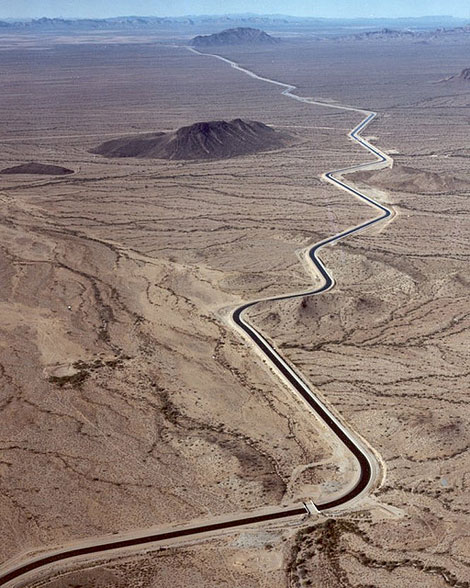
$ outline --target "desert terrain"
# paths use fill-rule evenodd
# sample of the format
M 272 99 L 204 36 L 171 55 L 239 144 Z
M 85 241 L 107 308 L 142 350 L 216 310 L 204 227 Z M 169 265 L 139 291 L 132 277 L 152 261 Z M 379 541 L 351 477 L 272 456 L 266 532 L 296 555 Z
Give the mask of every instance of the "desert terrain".
M 298 103 L 280 95 L 280 89 L 253 79 L 213 58 L 195 55 L 183 47 L 156 42 L 87 43 L 81 38 L 61 43 L 31 37 L 30 44 L 2 38 L 1 170 L 35 161 L 75 171 L 64 176 L 0 175 L 2 294 L 0 500 L 2 527 L 1 561 L 91 537 L 314 499 L 339 495 L 357 474 L 355 463 L 330 433 L 266 366 L 227 321 L 228 310 L 248 300 L 304 290 L 322 282 L 306 270 L 296 253 L 309 245 L 369 219 L 371 208 L 320 180 L 322 173 L 371 160 L 346 134 L 361 121 L 361 114 Z M 271 524 L 196 542 L 70 566 L 38 579 L 34 586 L 408 586 L 470 586 L 468 475 L 468 226 L 469 220 L 468 81 L 450 78 L 466 68 L 469 40 L 457 41 L 398 39 L 287 42 L 257 49 L 218 48 L 218 52 L 259 74 L 296 85 L 298 94 L 374 110 L 380 115 L 363 134 L 395 158 L 392 170 L 354 173 L 348 180 L 396 210 L 393 221 L 324 250 L 321 256 L 334 275 L 336 288 L 316 298 L 261 304 L 249 311 L 250 319 L 385 462 L 386 480 L 368 499 L 334 516 L 319 516 L 287 525 Z M 169 133 L 201 121 L 241 119 L 264 123 L 296 139 L 277 149 L 220 161 L 173 161 L 130 158 L 109 159 L 90 152 L 104 141 L 144 133 Z

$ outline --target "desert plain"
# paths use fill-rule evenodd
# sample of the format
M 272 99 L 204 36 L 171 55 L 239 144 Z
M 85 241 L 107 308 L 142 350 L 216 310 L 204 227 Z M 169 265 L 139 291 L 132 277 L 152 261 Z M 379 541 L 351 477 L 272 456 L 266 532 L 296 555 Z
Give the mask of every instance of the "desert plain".
M 65 176 L 0 175 L 1 333 L 0 558 L 5 565 L 30 553 L 99 536 L 247 511 L 260 507 L 320 500 L 340 494 L 357 474 L 355 461 L 228 322 L 229 310 L 249 300 L 305 290 L 322 281 L 304 266 L 299 252 L 314 243 L 371 218 L 372 208 L 320 179 L 325 172 L 371 161 L 370 155 L 346 136 L 361 120 L 361 114 L 292 101 L 275 86 L 251 78 L 215 58 L 192 54 L 182 42 L 148 38 L 101 40 L 0 37 L 3 82 L 0 89 L 1 169 L 33 161 L 74 170 Z M 258 48 L 221 48 L 218 53 L 261 75 L 297 86 L 296 93 L 327 103 L 352 105 L 379 113 L 363 135 L 394 158 L 393 168 L 347 175 L 344 179 L 395 210 L 392 220 L 323 250 L 321 256 L 335 278 L 335 288 L 321 296 L 257 305 L 247 316 L 383 461 L 383 476 L 370 496 L 347 509 L 286 524 L 262 525 L 199 540 L 58 566 L 18 585 L 58 587 L 67 586 L 362 587 L 470 587 L 469 420 L 469 297 L 470 151 L 468 146 L 470 82 L 452 77 L 468 66 L 469 35 L 423 41 L 414 39 L 336 40 L 284 39 L 280 45 Z M 105 140 L 142 133 L 169 132 L 194 122 L 239 119 L 259 121 L 293 137 L 284 148 L 216 161 L 176 161 L 131 158 L 109 159 L 90 152 Z

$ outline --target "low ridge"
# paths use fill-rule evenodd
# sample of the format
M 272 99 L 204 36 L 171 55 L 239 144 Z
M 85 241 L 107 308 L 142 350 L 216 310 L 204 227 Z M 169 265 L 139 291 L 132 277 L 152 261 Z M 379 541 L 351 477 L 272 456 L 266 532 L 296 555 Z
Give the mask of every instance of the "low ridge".
M 279 39 L 273 37 L 259 29 L 244 27 L 240 27 L 225 30 L 219 33 L 209 35 L 197 36 L 191 40 L 191 46 L 198 48 L 226 45 L 259 44 L 275 44 L 279 42 Z
M 37 162 L 30 162 L 7 168 L 0 171 L 0 174 L 20 174 L 43 175 L 65 175 L 74 173 L 74 170 L 58 166 L 39 163 Z
M 463 81 L 465 83 L 470 81 L 470 68 L 464 68 L 459 74 L 455 74 L 441 80 L 439 80 L 439 83 L 450 83 L 457 84 Z
M 231 121 L 221 121 L 201 122 L 188 126 L 182 127 L 176 131 L 167 133 L 163 132 L 130 136 L 104 142 L 90 152 L 110 158 L 127 157 L 149 158 L 173 160 L 207 160 L 224 159 L 284 147 L 290 143 L 291 137 L 284 133 L 279 132 L 260 122 L 235 119 Z
M 405 165 L 396 164 L 392 167 L 377 171 L 366 171 L 356 172 L 353 176 L 356 182 L 357 180 L 392 191 L 417 194 L 441 194 L 465 190 L 467 186 L 465 179 L 449 174 L 440 173 L 432 171 L 413 168 Z
M 359 40 L 396 39 L 413 38 L 417 36 L 415 32 L 408 30 L 396 30 L 387 28 L 383 28 L 383 29 L 375 31 L 368 31 L 352 35 L 345 36 L 344 39 Z
M 359 33 L 343 35 L 335 38 L 335 41 L 374 41 L 403 40 L 410 40 L 416 42 L 429 42 L 440 39 L 451 39 L 455 37 L 467 37 L 470 32 L 470 26 L 462 26 L 464 27 L 441 28 L 430 30 L 418 30 L 413 28 L 401 29 L 393 29 L 385 27 L 379 30 L 364 31 Z

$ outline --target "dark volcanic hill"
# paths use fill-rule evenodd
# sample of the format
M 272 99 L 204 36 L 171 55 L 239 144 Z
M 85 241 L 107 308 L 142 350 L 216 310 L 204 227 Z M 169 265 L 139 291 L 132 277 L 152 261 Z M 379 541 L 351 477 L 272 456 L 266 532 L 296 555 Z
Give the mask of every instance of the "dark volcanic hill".
M 125 157 L 152 158 L 174 160 L 207 160 L 224 159 L 283 147 L 291 143 L 292 139 L 289 135 L 279 132 L 260 122 L 237 119 L 230 121 L 220 121 L 202 122 L 180 128 L 176 131 L 167 133 L 156 133 L 130 136 L 107 141 L 90 152 L 112 158 Z
M 225 30 L 219 33 L 202 36 L 197 36 L 191 40 L 192 47 L 201 48 L 219 46 L 223 45 L 264 44 L 275 44 L 279 42 L 279 39 L 273 37 L 259 29 L 244 27 L 240 27 Z
M 74 170 L 58 166 L 39 163 L 35 162 L 31 162 L 8 168 L 1 170 L 0 174 L 21 174 L 44 175 L 65 175 L 74 173 Z

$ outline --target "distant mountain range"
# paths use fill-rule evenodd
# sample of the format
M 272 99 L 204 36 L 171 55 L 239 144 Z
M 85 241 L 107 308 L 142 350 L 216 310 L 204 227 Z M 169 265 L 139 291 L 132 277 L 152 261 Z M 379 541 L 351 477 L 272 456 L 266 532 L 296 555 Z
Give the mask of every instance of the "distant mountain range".
M 170 19 L 153 17 L 122 17 L 106 19 L 73 19 L 51 18 L 42 17 L 38 19 L 15 21 L 0 21 L 0 28 L 21 29 L 65 29 L 63 28 L 92 29 L 127 28 L 141 28 L 169 24 L 177 22 L 184 24 L 191 24 L 191 21 L 187 19 L 178 21 Z
M 226 45 L 241 45 L 245 44 L 256 45 L 272 45 L 278 43 L 279 39 L 273 37 L 259 29 L 243 27 L 227 29 L 219 33 L 208 35 L 200 35 L 191 40 L 191 46 L 198 48 L 202 48 Z
M 343 29 L 353 33 L 360 30 L 397 29 L 427 30 L 439 27 L 455 28 L 467 24 L 467 20 L 446 16 L 438 16 L 392 19 L 388 18 L 370 19 L 339 19 L 308 17 L 295 17 L 284 15 L 231 14 L 233 15 L 215 15 L 175 17 L 154 17 L 126 16 L 103 19 L 77 19 L 49 18 L 45 17 L 37 19 L 5 19 L 0 22 L 0 28 L 4 30 L 33 30 L 108 29 L 141 29 L 162 28 L 175 29 L 200 27 L 202 33 L 213 32 L 222 27 L 227 28 L 233 28 L 244 26 L 264 27 L 272 31 L 294 30 L 299 31 L 331 30 L 333 32 Z

